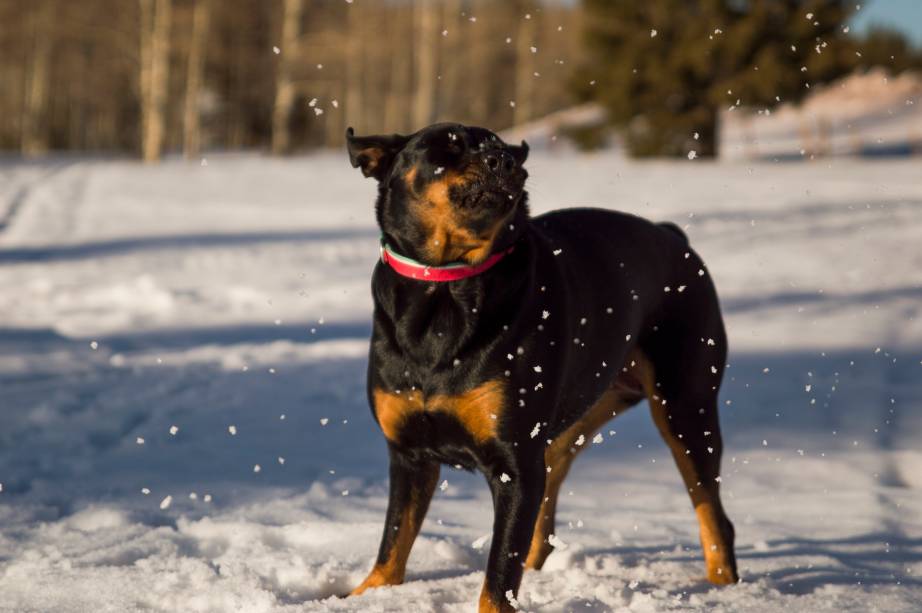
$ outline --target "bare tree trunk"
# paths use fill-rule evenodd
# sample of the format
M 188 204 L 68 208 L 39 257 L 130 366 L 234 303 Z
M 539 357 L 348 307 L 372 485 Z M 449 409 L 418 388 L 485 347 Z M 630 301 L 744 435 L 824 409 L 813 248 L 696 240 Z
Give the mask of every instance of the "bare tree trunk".
M 533 118 L 533 98 L 535 91 L 534 82 L 536 78 L 534 74 L 536 65 L 535 56 L 531 49 L 535 46 L 537 16 L 533 14 L 519 15 L 519 24 L 516 36 L 516 52 L 515 85 L 513 117 L 513 125 L 520 125 Z
M 414 129 L 420 129 L 432 123 L 435 117 L 435 99 L 437 79 L 437 57 L 438 41 L 437 37 L 438 17 L 438 4 L 430 0 L 416 0 L 414 8 L 414 20 L 415 30 L 414 34 L 415 46 L 414 52 L 416 85 L 413 108 L 413 119 Z
M 459 102 L 466 100 L 468 93 L 464 91 L 463 83 L 467 68 L 464 64 L 463 56 L 465 46 L 470 44 L 470 39 L 466 40 L 462 36 L 461 24 L 462 0 L 445 0 L 443 4 L 442 19 L 443 28 L 448 32 L 441 40 L 440 51 L 442 60 L 440 71 L 442 77 L 439 89 L 438 109 L 440 117 L 455 120 L 460 120 L 461 106 Z
M 139 88 L 141 113 L 140 124 L 141 142 L 143 151 L 146 138 L 148 116 L 150 112 L 150 101 L 152 42 L 152 29 L 154 5 L 152 0 L 139 0 L 139 38 L 140 42 L 139 57 Z
M 348 16 L 348 47 L 346 51 L 346 89 L 345 110 L 347 121 L 359 134 L 365 133 L 367 127 L 365 119 L 364 91 L 365 81 L 364 68 L 366 63 L 363 54 L 364 49 L 363 36 L 364 31 L 363 24 L 365 16 L 361 11 L 358 4 L 347 4 Z
M 468 69 L 461 82 L 466 83 L 490 82 L 495 87 L 503 88 L 490 73 L 491 62 L 495 60 L 495 46 L 496 42 L 488 36 L 493 31 L 487 27 L 471 28 L 465 24 L 465 40 L 462 50 L 461 60 Z M 493 105 L 489 95 L 482 94 L 473 96 L 469 103 L 465 114 L 468 121 L 490 126 L 491 112 Z M 491 5 L 489 0 L 471 0 L 469 6 L 475 15 L 486 13 Z
M 293 66 L 297 51 L 300 28 L 303 11 L 303 0 L 283 0 L 282 31 L 280 47 L 280 55 L 277 67 L 276 90 L 272 120 L 272 152 L 276 154 L 283 154 L 288 152 L 291 146 L 290 129 L 290 120 L 295 98 L 295 88 L 293 80 Z
M 54 12 L 50 0 L 38 0 L 32 14 L 33 26 L 33 45 L 23 112 L 21 139 L 21 152 L 27 156 L 36 156 L 47 152 L 49 145 L 48 96 L 51 58 L 53 43 Z
M 391 31 L 392 51 L 389 57 L 389 80 L 385 102 L 384 117 L 384 122 L 387 132 L 407 132 L 411 130 L 412 115 L 410 108 L 412 100 L 412 77 L 411 72 L 412 50 L 407 42 L 412 33 L 403 31 L 405 21 L 398 5 L 389 14 Z
M 141 9 L 141 43 L 142 151 L 143 159 L 147 162 L 159 161 L 162 151 L 165 132 L 165 117 L 169 80 L 169 64 L 171 9 L 171 0 L 139 0 Z
M 186 91 L 184 104 L 183 127 L 183 143 L 184 155 L 188 160 L 199 156 L 201 146 L 200 118 L 199 107 L 199 97 L 203 79 L 210 17 L 210 0 L 196 0 L 193 16 L 193 22 L 187 70 Z

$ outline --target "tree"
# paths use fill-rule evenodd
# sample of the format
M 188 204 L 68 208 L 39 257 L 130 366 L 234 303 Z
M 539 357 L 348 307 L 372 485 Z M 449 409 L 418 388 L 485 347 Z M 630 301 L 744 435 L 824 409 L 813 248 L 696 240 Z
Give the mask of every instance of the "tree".
M 143 158 L 147 163 L 160 160 L 165 136 L 165 117 L 168 94 L 171 11 L 171 0 L 140 0 L 140 60 L 140 80 L 142 123 L 141 137 Z
M 892 74 L 898 74 L 906 70 L 913 69 L 917 70 L 922 69 L 922 51 L 913 48 L 911 44 L 903 34 L 897 31 L 878 27 L 870 30 L 864 37 L 856 42 L 857 50 L 854 54 L 857 66 L 865 69 L 876 66 L 886 67 Z
M 597 99 L 606 106 L 613 124 L 626 128 L 625 137 L 629 151 L 636 156 L 662 155 L 683 156 L 693 149 L 702 158 L 717 155 L 718 110 L 740 106 L 771 108 L 783 101 L 799 101 L 815 84 L 832 80 L 849 70 L 838 47 L 848 46 L 843 26 L 855 4 L 849 0 L 647 0 L 643 3 L 585 0 L 587 45 L 592 60 L 580 74 L 577 88 L 584 97 Z
M 532 105 L 535 87 L 536 62 L 534 58 L 535 54 L 532 50 L 536 45 L 537 19 L 533 18 L 533 14 L 523 11 L 524 14 L 518 16 L 519 21 L 516 34 L 516 61 L 513 124 L 520 125 L 533 118 Z
M 361 134 L 368 130 L 364 119 L 365 111 L 365 100 L 364 95 L 367 78 L 364 71 L 366 63 L 364 59 L 366 27 L 368 17 L 356 3 L 347 5 L 347 28 L 349 36 L 347 55 L 349 60 L 346 64 L 345 109 L 349 124 Z
M 272 117 L 272 126 L 271 147 L 274 154 L 288 153 L 291 147 L 290 121 L 296 94 L 293 73 L 297 57 L 304 3 L 303 0 L 283 0 L 282 29 L 276 76 L 276 91 Z
M 186 86 L 183 117 L 183 149 L 186 159 L 192 159 L 199 155 L 201 145 L 200 122 L 200 91 L 202 85 L 206 54 L 205 50 L 208 34 L 210 15 L 210 0 L 195 0 L 192 29 L 188 56 Z
M 420 129 L 431 123 L 435 117 L 435 100 L 436 96 L 438 39 L 437 34 L 439 6 L 431 0 L 416 0 L 414 6 L 414 46 L 415 92 L 413 111 L 414 129 Z
M 49 147 L 49 138 L 48 103 L 50 84 L 51 58 L 53 49 L 55 14 L 50 0 L 36 0 L 32 7 L 32 50 L 28 73 L 28 85 L 24 102 L 22 128 L 21 147 L 22 153 L 27 156 L 35 156 L 45 153 Z

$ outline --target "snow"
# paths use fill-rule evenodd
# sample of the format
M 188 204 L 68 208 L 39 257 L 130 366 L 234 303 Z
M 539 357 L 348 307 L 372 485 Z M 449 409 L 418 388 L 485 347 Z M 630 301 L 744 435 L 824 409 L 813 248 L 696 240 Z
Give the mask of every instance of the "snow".
M 208 166 L 171 160 L 152 168 L 126 161 L 63 158 L 41 163 L 0 162 L 0 611 L 472 611 L 479 592 L 492 526 L 489 491 L 481 477 L 446 468 L 401 587 L 372 590 L 357 599 L 337 599 L 363 579 L 375 556 L 386 504 L 386 452 L 367 407 L 364 380 L 371 307 L 367 282 L 378 252 L 372 202 L 375 186 L 350 168 L 342 153 L 279 160 L 250 155 L 210 155 Z M 922 190 L 916 161 L 835 160 L 801 164 L 682 162 L 630 163 L 613 154 L 534 153 L 528 165 L 534 212 L 572 205 L 610 206 L 684 226 L 720 289 L 732 347 L 722 400 L 725 448 L 722 482 L 726 507 L 736 524 L 742 584 L 720 589 L 705 583 L 695 520 L 672 460 L 643 407 L 621 415 L 605 443 L 590 445 L 563 486 L 555 538 L 567 546 L 552 553 L 542 573 L 527 572 L 518 602 L 529 611 L 915 611 L 922 596 L 922 325 Z
M 728 159 L 748 158 L 781 159 L 811 155 L 818 152 L 833 155 L 844 155 L 918 152 L 922 141 L 922 78 L 910 71 L 892 77 L 884 68 L 875 68 L 863 73 L 857 72 L 827 85 L 818 87 L 799 105 L 784 103 L 774 110 L 758 109 L 748 113 L 724 112 L 721 118 L 722 155 Z

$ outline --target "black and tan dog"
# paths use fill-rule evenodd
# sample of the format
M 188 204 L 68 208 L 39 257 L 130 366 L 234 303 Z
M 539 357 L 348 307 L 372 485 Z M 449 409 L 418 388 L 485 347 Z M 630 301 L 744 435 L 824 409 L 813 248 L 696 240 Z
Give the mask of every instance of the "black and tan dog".
M 719 500 L 721 441 L 716 402 L 726 359 L 726 339 L 715 289 L 703 265 L 678 227 L 606 210 L 569 209 L 529 218 L 525 188 L 527 145 L 509 146 L 487 129 L 439 123 L 411 135 L 355 136 L 351 128 L 346 133 L 351 164 L 380 183 L 375 213 L 382 232 L 382 260 L 373 273 L 374 318 L 367 389 L 373 413 L 389 444 L 390 492 L 382 541 L 374 568 L 353 595 L 374 587 L 401 583 L 412 544 L 421 527 L 443 463 L 482 471 L 488 481 L 494 504 L 493 536 L 479 611 L 511 611 L 525 568 L 540 569 L 550 552 L 559 489 L 576 455 L 608 420 L 646 397 L 659 430 L 673 453 L 698 518 L 708 580 L 720 584 L 737 582 L 733 528 Z

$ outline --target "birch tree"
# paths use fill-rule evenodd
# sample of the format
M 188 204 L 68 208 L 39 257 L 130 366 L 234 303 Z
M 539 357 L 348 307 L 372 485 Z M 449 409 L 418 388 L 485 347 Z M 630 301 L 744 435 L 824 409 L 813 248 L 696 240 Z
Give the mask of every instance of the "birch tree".
M 193 20 L 187 68 L 186 88 L 183 117 L 183 147 L 185 158 L 192 159 L 199 155 L 201 147 L 200 112 L 200 95 L 203 79 L 211 9 L 210 0 L 196 0 L 193 12 Z
M 435 117 L 435 102 L 437 82 L 438 24 L 439 5 L 431 0 L 416 0 L 414 7 L 414 36 L 415 94 L 413 106 L 413 130 L 420 129 L 433 122 Z
M 28 83 L 25 93 L 22 124 L 21 150 L 24 155 L 30 157 L 45 153 L 49 146 L 48 104 L 50 81 L 51 60 L 53 45 L 54 11 L 50 0 L 34 0 L 31 13 L 32 29 L 32 51 L 28 68 Z
M 519 21 L 516 34 L 516 56 L 513 125 L 523 124 L 533 118 L 533 101 L 535 86 L 536 63 L 535 58 L 537 23 L 535 15 L 527 12 L 518 16 Z
M 302 0 L 283 0 L 282 25 L 276 76 L 275 98 L 273 107 L 272 122 L 271 149 L 274 154 L 283 154 L 289 152 L 291 146 L 290 121 L 296 94 L 293 72 L 300 34 L 304 5 Z
M 171 0 L 140 0 L 140 79 L 142 126 L 141 131 L 142 157 L 147 162 L 155 162 L 161 158 L 165 134 L 165 119 L 168 90 L 171 12 Z

